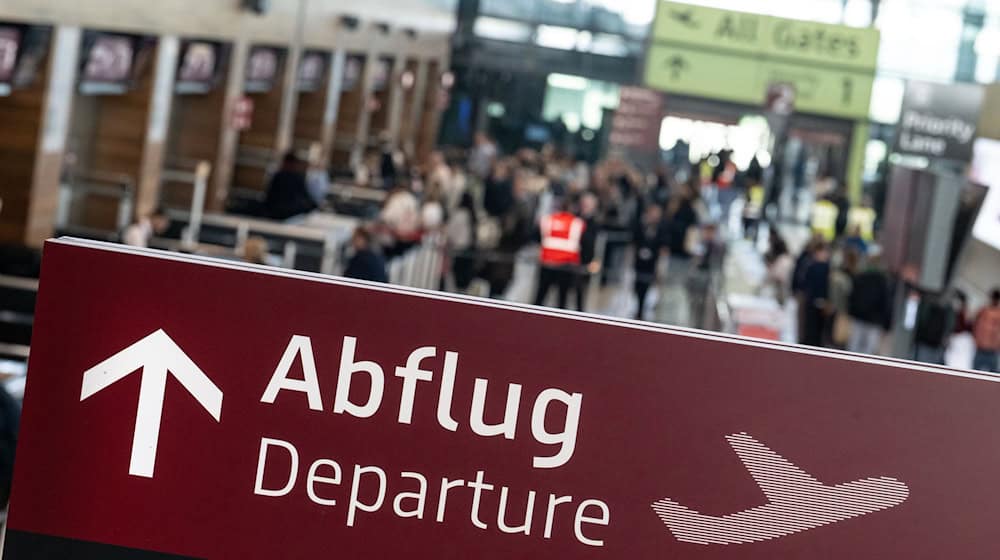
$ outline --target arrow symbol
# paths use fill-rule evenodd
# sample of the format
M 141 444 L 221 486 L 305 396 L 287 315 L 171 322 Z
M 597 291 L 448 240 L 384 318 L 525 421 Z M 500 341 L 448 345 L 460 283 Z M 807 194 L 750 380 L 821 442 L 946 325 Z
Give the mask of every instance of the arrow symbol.
M 688 68 L 688 61 L 679 55 L 675 55 L 668 61 L 671 71 L 671 79 L 676 80 L 680 79 L 682 72 Z
M 149 478 L 153 477 L 168 371 L 182 385 L 217 422 L 221 420 L 222 392 L 161 328 L 84 372 L 81 396 L 83 401 L 141 368 L 142 373 L 129 473 L 133 476 Z
M 774 539 L 896 507 L 906 501 L 909 496 L 909 488 L 902 481 L 887 477 L 871 478 L 830 486 L 823 484 L 746 433 L 727 436 L 728 441 L 769 501 L 765 505 L 721 517 L 705 515 L 690 509 L 668 498 L 654 503 L 652 507 L 678 541 L 703 545 L 722 545 L 743 544 Z

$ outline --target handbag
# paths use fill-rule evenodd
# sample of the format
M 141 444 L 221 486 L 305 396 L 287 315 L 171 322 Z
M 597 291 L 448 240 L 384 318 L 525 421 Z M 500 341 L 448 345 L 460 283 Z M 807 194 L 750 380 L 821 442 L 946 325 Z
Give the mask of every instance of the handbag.
M 850 339 L 851 331 L 851 322 L 846 313 L 837 313 L 835 316 L 832 331 L 832 340 L 835 345 L 843 347 L 847 345 Z

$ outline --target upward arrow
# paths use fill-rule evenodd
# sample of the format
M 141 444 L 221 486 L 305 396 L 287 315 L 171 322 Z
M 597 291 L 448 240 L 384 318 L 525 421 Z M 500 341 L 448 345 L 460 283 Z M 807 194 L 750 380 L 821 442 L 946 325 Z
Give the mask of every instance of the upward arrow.
M 81 396 L 83 401 L 141 368 L 143 372 L 140 389 L 129 471 L 130 475 L 149 478 L 153 475 L 168 373 L 172 374 L 181 384 L 217 422 L 221 420 L 222 392 L 161 328 L 84 372 Z

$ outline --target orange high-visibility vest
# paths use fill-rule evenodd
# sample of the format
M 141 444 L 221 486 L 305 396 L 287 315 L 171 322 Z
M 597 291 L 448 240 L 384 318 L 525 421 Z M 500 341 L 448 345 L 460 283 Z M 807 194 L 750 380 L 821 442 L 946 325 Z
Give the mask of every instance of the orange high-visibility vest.
M 546 265 L 579 265 L 581 258 L 581 239 L 586 227 L 585 221 L 567 212 L 559 212 L 541 219 L 541 235 L 542 241 L 541 264 Z

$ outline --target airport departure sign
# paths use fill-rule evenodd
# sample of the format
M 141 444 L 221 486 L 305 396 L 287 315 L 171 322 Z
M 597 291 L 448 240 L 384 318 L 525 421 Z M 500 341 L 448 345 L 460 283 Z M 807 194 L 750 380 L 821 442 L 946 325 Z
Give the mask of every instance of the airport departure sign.
M 763 103 L 768 86 L 774 83 L 789 83 L 795 86 L 797 108 L 805 112 L 849 118 L 867 118 L 880 39 L 878 29 L 858 28 L 788 19 L 661 1 L 653 27 L 653 35 L 647 55 L 646 78 L 647 85 L 673 93 L 758 105 Z
M 993 558 L 1000 552 L 994 529 L 1000 514 L 1000 489 L 992 482 L 1000 467 L 1000 448 L 994 445 L 1000 385 L 994 377 L 559 312 L 80 241 L 62 240 L 47 243 L 4 558 L 157 559 L 387 558 L 504 560 L 518 558 L 760 560 L 817 558 Z

